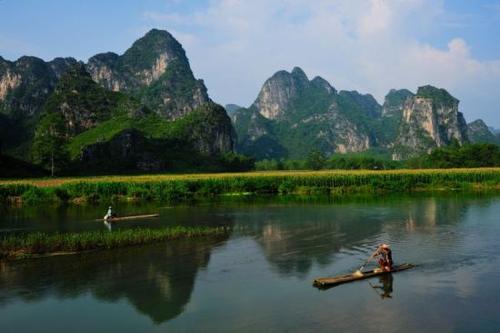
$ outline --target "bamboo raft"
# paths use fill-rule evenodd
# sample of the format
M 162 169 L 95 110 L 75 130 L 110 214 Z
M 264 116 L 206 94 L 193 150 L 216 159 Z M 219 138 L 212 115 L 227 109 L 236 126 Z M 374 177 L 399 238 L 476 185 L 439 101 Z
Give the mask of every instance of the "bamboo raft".
M 154 218 L 159 217 L 159 214 L 147 214 L 145 215 L 136 215 L 132 216 L 114 217 L 103 220 L 109 222 L 114 222 L 128 220 L 139 219 Z
M 383 271 L 373 270 L 362 272 L 362 275 L 357 275 L 353 273 L 349 274 L 332 277 L 314 279 L 313 286 L 321 289 L 324 288 L 328 288 L 336 286 L 342 284 L 355 281 L 366 279 L 377 276 L 398 272 L 405 270 L 410 269 L 415 267 L 415 265 L 407 263 L 392 267 L 394 268 L 390 271 Z

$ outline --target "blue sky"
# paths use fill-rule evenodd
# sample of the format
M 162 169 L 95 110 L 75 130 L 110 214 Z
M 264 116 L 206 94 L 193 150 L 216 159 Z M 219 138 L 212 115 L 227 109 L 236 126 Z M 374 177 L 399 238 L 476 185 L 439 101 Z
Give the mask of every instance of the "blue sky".
M 276 71 L 282 69 L 290 70 L 295 66 L 301 66 L 311 78 L 319 74 L 338 88 L 372 93 L 381 103 L 389 88 L 407 88 L 413 91 L 419 86 L 427 83 L 446 88 L 461 101 L 461 109 L 468 121 L 482 117 L 488 124 L 500 128 L 500 1 L 486 0 L 215 0 L 150 0 L 136 1 L 0 0 L 0 56 L 13 61 L 22 55 L 33 55 L 48 60 L 58 56 L 71 56 L 84 61 L 96 53 L 110 51 L 121 53 L 152 27 L 169 30 L 184 46 L 196 76 L 204 79 L 212 98 L 219 103 L 235 103 L 246 106 L 252 103 L 264 81 Z

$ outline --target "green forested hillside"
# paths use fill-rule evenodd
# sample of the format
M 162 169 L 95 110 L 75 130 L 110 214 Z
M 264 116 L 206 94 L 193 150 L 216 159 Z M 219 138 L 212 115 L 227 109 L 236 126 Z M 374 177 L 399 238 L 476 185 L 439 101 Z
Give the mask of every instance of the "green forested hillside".
M 224 160 L 233 165 L 238 163 L 240 157 L 232 155 L 234 130 L 224 109 L 210 100 L 203 82 L 194 77 L 184 50 L 171 34 L 165 31 L 153 29 L 137 41 L 121 56 L 110 52 L 96 55 L 85 64 L 70 58 L 57 58 L 49 62 L 33 57 L 23 57 L 13 62 L 0 58 L 0 82 L 8 88 L 6 96 L 0 99 L 0 140 L 4 152 L 40 166 L 57 174 L 74 173 L 156 171 L 179 169 L 225 168 Z

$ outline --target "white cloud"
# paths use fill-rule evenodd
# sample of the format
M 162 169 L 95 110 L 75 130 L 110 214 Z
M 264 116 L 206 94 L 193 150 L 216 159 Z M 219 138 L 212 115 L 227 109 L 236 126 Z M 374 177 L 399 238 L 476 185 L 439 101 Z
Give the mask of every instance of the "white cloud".
M 480 116 L 493 125 L 500 126 L 494 113 L 496 106 L 500 104 L 500 60 L 487 62 L 475 59 L 466 41 L 459 37 L 450 40 L 447 48 L 439 49 L 420 39 L 439 28 L 439 18 L 450 15 L 444 11 L 443 2 L 434 0 L 315 0 L 255 0 L 251 1 L 233 0 L 211 0 L 205 9 L 190 14 L 149 12 L 144 13 L 145 20 L 151 24 L 171 31 L 184 45 L 196 75 L 204 79 L 214 100 L 223 103 L 232 102 L 248 106 L 257 95 L 262 83 L 277 70 L 301 66 L 309 76 L 321 75 L 339 89 L 353 89 L 374 94 L 380 102 L 390 88 L 408 88 L 414 91 L 418 85 L 431 84 L 447 89 L 462 101 L 462 109 L 469 121 Z M 416 30 L 424 31 L 428 34 L 415 34 Z

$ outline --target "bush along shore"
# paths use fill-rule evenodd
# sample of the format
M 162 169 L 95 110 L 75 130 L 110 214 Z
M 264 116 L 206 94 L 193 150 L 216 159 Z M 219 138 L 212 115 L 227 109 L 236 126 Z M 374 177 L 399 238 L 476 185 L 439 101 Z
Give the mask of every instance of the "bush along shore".
M 284 171 L 229 174 L 170 176 L 164 175 L 150 176 L 108 177 L 24 181 L 0 182 L 0 201 L 27 204 L 58 202 L 88 203 L 126 200 L 143 201 L 178 202 L 221 195 L 258 194 L 280 194 L 317 195 L 322 194 L 331 195 L 353 193 L 390 193 L 420 191 L 449 190 L 479 191 L 500 189 L 500 167 L 479 169 L 400 170 L 386 171 L 324 171 L 310 172 L 300 171 L 288 172 Z
M 212 237 L 226 235 L 231 231 L 231 227 L 185 227 L 180 226 L 157 229 L 144 228 L 119 230 L 111 232 L 107 231 L 91 231 L 76 233 L 61 233 L 49 234 L 40 232 L 11 235 L 0 238 L 0 259 L 18 259 L 80 253 L 89 251 L 111 249 L 145 244 L 178 239 L 187 239 L 203 237 Z

